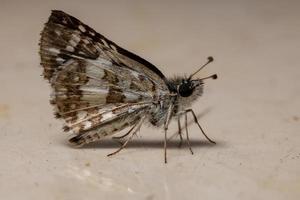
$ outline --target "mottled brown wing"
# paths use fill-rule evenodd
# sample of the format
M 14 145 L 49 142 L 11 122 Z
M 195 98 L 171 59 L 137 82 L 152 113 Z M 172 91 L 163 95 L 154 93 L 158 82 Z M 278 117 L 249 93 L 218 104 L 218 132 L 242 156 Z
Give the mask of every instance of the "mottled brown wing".
M 150 92 L 145 92 L 147 84 L 143 84 L 124 67 L 121 73 L 117 73 L 113 66 L 109 66 L 101 65 L 97 62 L 87 59 L 78 59 L 74 58 L 65 63 L 61 68 L 50 80 L 53 91 L 51 98 L 51 103 L 56 107 L 56 117 L 64 119 L 65 123 L 64 130 L 76 135 L 69 141 L 74 144 L 81 145 L 95 141 L 105 136 L 112 134 L 138 122 L 141 116 L 147 114 L 153 101 L 153 94 Z
M 56 107 L 56 116 L 63 119 L 66 123 L 64 130 L 72 132 L 75 136 L 70 141 L 75 144 L 80 145 L 100 139 L 102 137 L 121 130 L 138 122 L 141 115 L 146 115 L 151 105 L 158 97 L 169 93 L 163 74 L 155 67 L 151 64 L 143 59 L 123 49 L 96 32 L 92 29 L 75 18 L 61 11 L 53 11 L 41 34 L 40 48 L 41 64 L 44 69 L 44 77 L 48 79 L 53 89 L 51 97 L 51 103 Z
M 152 102 L 154 97 L 152 92 L 147 90 L 147 87 L 152 84 L 146 78 L 142 83 L 127 70 L 125 69 L 117 70 L 120 72 L 115 71 L 114 66 L 105 66 L 86 59 L 72 59 L 63 65 L 61 70 L 51 79 L 51 85 L 53 89 L 51 96 L 51 103 L 57 106 L 57 116 L 65 118 L 75 112 L 79 110 L 90 108 L 96 106 L 99 108 L 104 107 L 108 104 L 129 103 L 148 102 Z
M 65 128 L 70 131 L 73 135 L 69 141 L 74 145 L 79 146 L 92 142 L 99 140 L 105 137 L 113 134 L 126 128 L 134 125 L 140 121 L 142 117 L 146 115 L 149 109 L 151 104 L 147 103 L 128 103 L 126 104 L 110 104 L 105 107 L 98 109 L 83 110 L 76 113 L 77 120 L 73 122 L 67 122 Z
M 168 90 L 166 83 L 165 84 L 166 79 L 159 69 L 147 61 L 136 55 L 120 47 L 77 19 L 61 11 L 53 10 L 48 21 L 45 25 L 44 29 L 41 34 L 40 50 L 41 62 L 44 68 L 44 77 L 49 80 L 50 80 L 55 73 L 60 70 L 59 66 L 71 59 L 75 57 L 82 58 L 86 58 L 112 64 L 121 68 L 127 68 L 135 72 L 137 76 L 142 75 L 146 77 L 153 82 L 153 89 Z

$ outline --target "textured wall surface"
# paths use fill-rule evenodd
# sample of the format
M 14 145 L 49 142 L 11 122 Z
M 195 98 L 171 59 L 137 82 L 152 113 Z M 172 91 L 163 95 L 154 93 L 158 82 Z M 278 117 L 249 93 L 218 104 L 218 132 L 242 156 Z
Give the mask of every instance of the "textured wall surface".
M 299 1 L 172 1 L 161 3 L 157 1 L 35 1 L 6 1 L 0 0 L 0 149 L 0 199 L 41 199 L 45 200 L 60 199 L 80 200 L 85 199 L 173 199 L 300 199 L 300 54 L 300 5 Z M 68 136 L 61 130 L 62 122 L 54 119 L 52 108 L 49 104 L 50 86 L 41 76 L 43 70 L 39 65 L 38 46 L 39 34 L 52 9 L 60 9 L 75 16 L 121 46 L 140 55 L 157 66 L 169 77 L 178 74 L 190 74 L 210 56 L 214 56 L 216 61 L 204 70 L 199 77 L 218 72 L 219 80 L 207 82 L 203 96 L 193 107 L 200 116 L 200 122 L 208 135 L 216 141 L 216 146 L 207 143 L 195 125 L 191 124 L 190 133 L 194 155 L 190 155 L 186 145 L 177 149 L 179 139 L 175 137 L 169 142 L 168 157 L 169 164 L 163 164 L 163 130 L 145 126 L 124 151 L 109 159 L 105 156 L 120 146 L 109 139 L 87 148 L 77 149 L 72 148 L 66 143 Z M 175 133 L 177 125 L 172 122 L 169 136 Z

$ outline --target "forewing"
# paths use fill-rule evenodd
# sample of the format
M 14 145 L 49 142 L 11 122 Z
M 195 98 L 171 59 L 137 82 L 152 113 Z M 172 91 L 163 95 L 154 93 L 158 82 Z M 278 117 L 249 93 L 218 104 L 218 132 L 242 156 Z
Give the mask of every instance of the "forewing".
M 75 18 L 61 11 L 54 10 L 52 13 L 42 32 L 42 36 L 40 45 L 41 63 L 44 67 L 44 77 L 50 80 L 55 73 L 60 70 L 59 67 L 64 63 L 73 58 L 85 58 L 116 66 L 120 68 L 126 68 L 129 70 L 134 72 L 133 75 L 142 80 L 146 78 L 152 82 L 152 91 L 168 91 L 168 88 L 165 82 L 166 78 L 164 76 L 154 65 L 134 54 L 120 47 Z

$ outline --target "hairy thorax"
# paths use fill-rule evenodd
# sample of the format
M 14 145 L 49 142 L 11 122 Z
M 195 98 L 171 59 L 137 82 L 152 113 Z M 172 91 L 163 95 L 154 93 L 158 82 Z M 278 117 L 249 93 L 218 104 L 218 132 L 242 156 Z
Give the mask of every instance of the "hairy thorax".
M 171 114 L 172 116 L 173 117 L 177 115 L 181 112 L 189 108 L 192 104 L 194 102 L 202 95 L 203 91 L 203 82 L 200 80 L 195 83 L 199 85 L 197 86 L 189 96 L 181 96 L 179 92 L 179 86 L 187 79 L 184 77 L 176 77 L 168 80 L 168 85 L 170 92 L 171 98 L 164 98 L 160 100 L 156 103 L 154 103 L 150 111 L 150 113 L 149 120 L 152 125 L 157 126 L 162 126 L 164 123 L 167 117 L 169 105 L 174 104 L 174 108 Z

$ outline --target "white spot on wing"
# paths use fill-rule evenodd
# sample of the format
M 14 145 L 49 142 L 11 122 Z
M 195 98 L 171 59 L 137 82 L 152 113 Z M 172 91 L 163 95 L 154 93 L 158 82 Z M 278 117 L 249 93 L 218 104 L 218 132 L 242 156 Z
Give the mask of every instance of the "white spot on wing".
M 96 87 L 82 86 L 81 85 L 80 90 L 87 92 L 95 93 L 102 96 L 105 95 L 109 94 L 108 93 L 108 90 L 106 89 L 98 88 Z
M 56 60 L 57 62 L 61 63 L 65 61 L 63 58 L 59 57 L 57 57 Z
M 55 54 L 59 54 L 60 52 L 60 50 L 55 48 L 49 48 L 48 51 Z
M 67 46 L 66 49 L 67 51 L 74 52 L 74 47 L 70 46 Z
M 112 112 L 107 112 L 109 113 L 104 113 L 102 116 L 101 122 L 102 121 L 104 121 L 110 119 L 115 116 Z
M 112 62 L 109 60 L 105 59 L 98 57 L 100 58 L 98 58 L 95 60 L 91 60 L 91 61 L 93 64 L 98 66 L 99 65 L 103 65 L 112 66 Z
M 72 34 L 72 37 L 74 41 L 79 42 L 80 42 L 81 39 L 80 38 L 77 34 Z
M 55 30 L 55 32 L 59 37 L 61 35 L 61 31 L 59 30 Z
M 139 73 L 135 71 L 130 71 L 130 72 L 134 77 L 138 78 L 140 74 L 141 73 Z
M 91 31 L 88 33 L 93 36 L 95 36 L 95 33 Z
M 130 107 L 129 106 L 128 112 L 129 114 L 135 111 L 135 110 Z
M 106 47 L 109 47 L 108 43 L 103 39 L 101 39 L 101 40 Z
M 92 127 L 92 122 L 88 121 L 87 121 L 85 122 L 84 123 L 84 129 L 88 129 Z
M 79 111 L 78 110 L 77 115 L 78 120 L 80 120 L 84 119 L 87 115 L 87 111 Z
M 79 76 L 76 76 L 73 78 L 74 82 L 78 82 L 80 80 Z
M 79 25 L 78 27 L 81 32 L 85 32 L 87 30 L 83 27 L 85 26 Z
M 85 44 L 89 44 L 90 43 L 89 40 L 85 39 L 83 39 L 83 41 Z
M 124 93 L 124 94 L 126 98 L 126 100 L 131 101 L 137 100 L 138 98 L 138 96 L 134 94 L 130 93 L 126 92 L 128 93 Z
M 74 47 L 76 47 L 78 43 L 79 42 L 73 41 L 75 40 L 70 40 L 69 43 Z
M 117 52 L 116 46 L 112 45 L 109 46 L 113 49 L 113 50 Z

